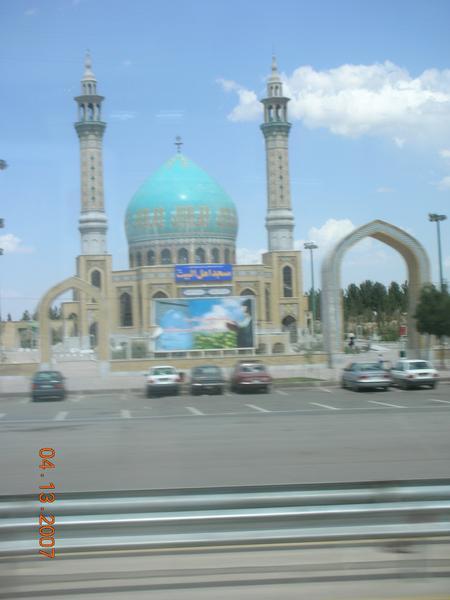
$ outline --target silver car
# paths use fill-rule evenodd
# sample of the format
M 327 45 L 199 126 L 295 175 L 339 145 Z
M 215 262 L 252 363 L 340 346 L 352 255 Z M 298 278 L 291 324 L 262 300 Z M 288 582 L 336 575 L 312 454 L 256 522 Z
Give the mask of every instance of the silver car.
M 417 387 L 424 385 L 434 388 L 437 384 L 439 380 L 439 376 L 438 372 L 428 361 L 416 359 L 404 359 L 398 361 L 390 371 L 393 385 L 394 384 L 405 389 Z
M 181 377 L 175 367 L 171 366 L 156 366 L 151 368 L 146 378 L 146 387 L 147 397 L 158 394 L 173 394 L 177 395 L 180 391 Z
M 343 371 L 341 382 L 341 388 L 349 388 L 359 392 L 361 389 L 378 388 L 387 391 L 391 383 L 390 375 L 383 367 L 380 363 L 374 362 L 368 363 L 352 363 L 347 367 Z

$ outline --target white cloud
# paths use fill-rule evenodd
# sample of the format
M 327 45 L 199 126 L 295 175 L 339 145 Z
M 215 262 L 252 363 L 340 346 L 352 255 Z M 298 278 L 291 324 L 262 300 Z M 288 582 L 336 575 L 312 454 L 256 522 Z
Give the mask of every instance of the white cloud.
M 394 143 L 400 148 L 402 148 L 403 147 L 405 143 L 405 139 L 404 138 L 394 137 Z
M 441 149 L 440 154 L 441 157 L 445 159 L 450 159 L 450 149 Z
M 323 127 L 338 135 L 356 137 L 367 134 L 387 137 L 394 140 L 400 147 L 413 136 L 444 135 L 450 131 L 450 70 L 429 69 L 415 77 L 389 60 L 381 64 L 363 65 L 345 64 L 333 69 L 317 71 L 312 66 L 303 66 L 296 69 L 290 77 L 283 77 L 286 96 L 290 97 L 289 109 L 291 120 L 301 120 L 309 128 Z M 261 110 L 256 93 L 232 81 L 218 80 L 225 91 L 237 93 L 239 102 L 229 115 L 230 120 L 239 121 L 260 119 Z
M 124 67 L 129 67 L 133 64 L 131 60 L 127 59 L 123 59 L 125 60 L 122 60 L 121 65 Z
M 158 112 L 155 116 L 159 119 L 180 119 L 184 117 L 185 111 L 182 109 L 174 109 L 172 110 L 162 110 Z
M 379 186 L 376 190 L 377 193 L 390 193 L 394 191 L 394 189 L 390 187 L 386 187 L 382 186 L 380 188 Z
M 123 111 L 116 111 L 110 114 L 110 118 L 113 119 L 124 121 L 130 120 L 136 118 L 136 113 L 132 111 L 127 111 L 121 110 Z
M 450 188 L 450 176 L 445 176 L 437 183 L 437 187 L 441 190 L 449 190 Z
M 15 253 L 29 254 L 34 252 L 34 248 L 25 246 L 22 245 L 22 240 L 18 237 L 11 233 L 0 236 L 0 246 L 5 252 L 10 254 Z
M 262 113 L 262 106 L 257 97 L 255 92 L 247 89 L 233 81 L 221 79 L 216 80 L 222 87 L 225 92 L 236 92 L 239 99 L 239 103 L 227 117 L 232 121 L 251 121 L 261 117 Z
M 354 230 L 355 226 L 350 219 L 343 219 L 339 220 L 335 219 L 328 219 L 325 224 L 318 228 L 313 226 L 308 232 L 308 239 L 315 242 L 319 247 L 322 253 L 326 252 L 340 240 Z M 303 249 L 303 246 L 299 249 Z
M 261 249 L 259 250 L 254 250 L 246 248 L 237 248 L 236 255 L 237 260 L 237 264 L 261 264 L 262 260 L 262 253 L 266 251 Z
M 27 17 L 36 15 L 38 11 L 37 8 L 30 8 L 24 11 L 25 16 L 27 16 Z

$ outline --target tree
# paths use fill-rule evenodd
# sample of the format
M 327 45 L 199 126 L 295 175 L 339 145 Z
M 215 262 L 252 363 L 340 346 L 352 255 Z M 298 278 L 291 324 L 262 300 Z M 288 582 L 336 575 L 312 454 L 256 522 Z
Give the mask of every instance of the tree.
M 7 321 L 12 321 L 12 318 L 10 313 L 8 313 L 7 317 Z
M 22 316 L 21 320 L 24 321 L 30 321 L 31 319 L 31 318 L 30 314 L 28 310 L 25 310 Z
M 437 289 L 434 285 L 427 285 L 422 288 L 419 299 L 415 315 L 417 322 L 417 330 L 421 333 L 425 333 L 437 336 L 440 340 L 444 336 L 450 336 L 450 296 L 447 290 L 441 291 Z

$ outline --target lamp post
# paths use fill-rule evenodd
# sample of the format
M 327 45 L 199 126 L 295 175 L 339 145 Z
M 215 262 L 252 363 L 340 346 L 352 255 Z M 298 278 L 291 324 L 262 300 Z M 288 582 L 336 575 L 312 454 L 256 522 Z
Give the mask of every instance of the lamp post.
M 441 243 L 440 232 L 440 222 L 447 219 L 447 215 L 441 215 L 433 213 L 430 213 L 428 216 L 430 222 L 436 222 L 437 228 L 438 250 L 439 264 L 440 284 L 440 288 L 442 292 L 444 288 L 443 278 L 442 259 Z
M 314 330 L 316 315 L 315 297 L 314 280 L 314 273 L 313 254 L 313 250 L 318 248 L 318 246 L 315 242 L 311 241 L 304 243 L 304 248 L 310 251 L 311 273 L 311 278 L 312 286 L 311 284 L 312 294 L 312 319 L 311 332 L 314 336 Z

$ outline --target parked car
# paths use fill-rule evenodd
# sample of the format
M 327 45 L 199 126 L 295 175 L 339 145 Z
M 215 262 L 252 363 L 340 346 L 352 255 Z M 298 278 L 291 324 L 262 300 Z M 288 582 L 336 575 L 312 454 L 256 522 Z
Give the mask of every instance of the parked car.
M 222 394 L 224 389 L 225 381 L 222 371 L 217 365 L 202 365 L 193 368 L 191 372 L 190 381 L 190 390 L 192 395 L 196 395 L 205 392 L 214 392 L 218 394 Z
M 258 361 L 241 361 L 236 364 L 231 376 L 230 385 L 232 391 L 252 390 L 259 389 L 267 393 L 270 391 L 272 383 L 272 378 L 263 363 Z
M 386 392 L 391 384 L 391 380 L 389 372 L 378 362 L 372 362 L 370 363 L 352 363 L 345 368 L 342 373 L 341 386 L 343 388 L 349 388 L 359 392 L 361 389 L 380 388 Z
M 430 362 L 424 360 L 414 359 L 402 359 L 395 364 L 390 371 L 392 383 L 406 389 L 426 385 L 432 388 L 436 386 L 439 380 L 439 375 L 437 370 L 433 368 Z
M 31 397 L 32 401 L 37 401 L 43 399 L 48 399 L 52 398 L 60 400 L 64 400 L 66 396 L 65 378 L 60 371 L 45 371 L 38 371 L 33 375 L 31 383 Z
M 182 380 L 180 373 L 172 366 L 167 366 L 156 366 L 151 368 L 147 376 L 146 385 L 147 398 L 157 394 L 172 394 L 176 395 L 179 393 Z

